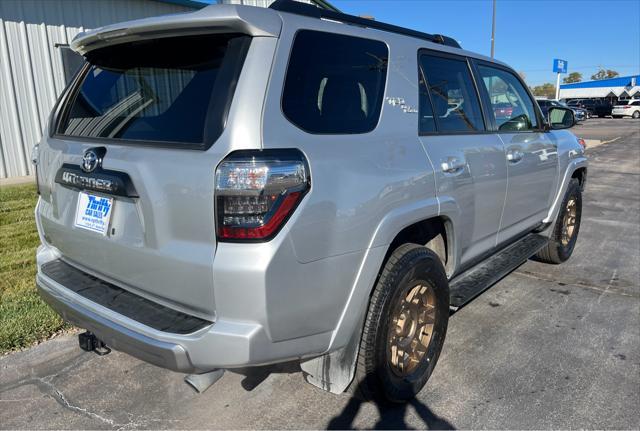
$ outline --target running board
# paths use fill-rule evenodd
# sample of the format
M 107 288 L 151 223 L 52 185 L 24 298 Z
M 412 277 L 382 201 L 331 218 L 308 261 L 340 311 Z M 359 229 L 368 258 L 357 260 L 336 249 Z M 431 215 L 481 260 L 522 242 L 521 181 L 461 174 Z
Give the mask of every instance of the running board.
M 510 273 L 525 262 L 547 244 L 548 239 L 538 234 L 530 234 L 508 246 L 492 256 L 454 278 L 450 283 L 450 306 L 455 309 L 461 307 Z

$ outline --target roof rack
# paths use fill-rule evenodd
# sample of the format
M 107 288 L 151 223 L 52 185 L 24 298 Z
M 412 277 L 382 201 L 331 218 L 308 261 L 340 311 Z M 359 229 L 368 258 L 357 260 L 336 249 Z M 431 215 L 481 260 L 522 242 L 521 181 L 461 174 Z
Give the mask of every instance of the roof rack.
M 373 20 L 330 10 L 320 8 L 316 6 L 293 0 L 277 0 L 269 7 L 274 10 L 320 19 L 323 18 L 360 26 L 409 36 L 456 48 L 461 48 L 457 41 L 450 37 L 438 34 L 431 34 Z

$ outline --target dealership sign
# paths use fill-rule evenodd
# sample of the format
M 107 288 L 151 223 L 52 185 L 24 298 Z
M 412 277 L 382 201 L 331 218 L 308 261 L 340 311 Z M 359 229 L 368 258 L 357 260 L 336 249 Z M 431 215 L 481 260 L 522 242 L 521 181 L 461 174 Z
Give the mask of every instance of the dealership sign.
M 568 63 L 567 61 L 559 59 L 554 59 L 553 62 L 553 72 L 558 73 L 567 73 Z

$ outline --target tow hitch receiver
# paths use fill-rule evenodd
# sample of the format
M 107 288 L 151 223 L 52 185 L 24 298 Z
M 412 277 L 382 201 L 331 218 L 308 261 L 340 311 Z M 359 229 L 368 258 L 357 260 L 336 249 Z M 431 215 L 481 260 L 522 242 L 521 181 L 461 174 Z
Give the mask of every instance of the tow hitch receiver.
M 78 339 L 80 348 L 85 351 L 90 352 L 94 352 L 101 356 L 106 355 L 111 352 L 111 349 L 106 346 L 104 342 L 96 337 L 93 333 L 87 331 L 78 335 Z

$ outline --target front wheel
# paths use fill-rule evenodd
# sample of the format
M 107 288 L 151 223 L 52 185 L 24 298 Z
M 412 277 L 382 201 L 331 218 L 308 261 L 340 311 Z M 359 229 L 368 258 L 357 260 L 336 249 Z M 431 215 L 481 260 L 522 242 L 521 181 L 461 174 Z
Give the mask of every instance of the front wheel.
M 416 244 L 404 244 L 396 249 L 389 258 L 372 294 L 360 344 L 355 378 L 354 382 L 356 394 L 365 399 L 396 402 L 404 402 L 410 400 L 424 387 L 436 364 L 445 339 L 449 314 L 449 286 L 443 265 L 436 254 L 427 248 Z
M 580 227 L 582 204 L 582 197 L 580 184 L 577 179 L 573 178 L 569 184 L 551 236 L 547 245 L 534 256 L 541 262 L 557 264 L 562 263 L 569 259 L 575 247 Z
M 640 111 L 636 111 L 632 114 L 632 118 L 637 119 L 639 119 L 640 117 Z

